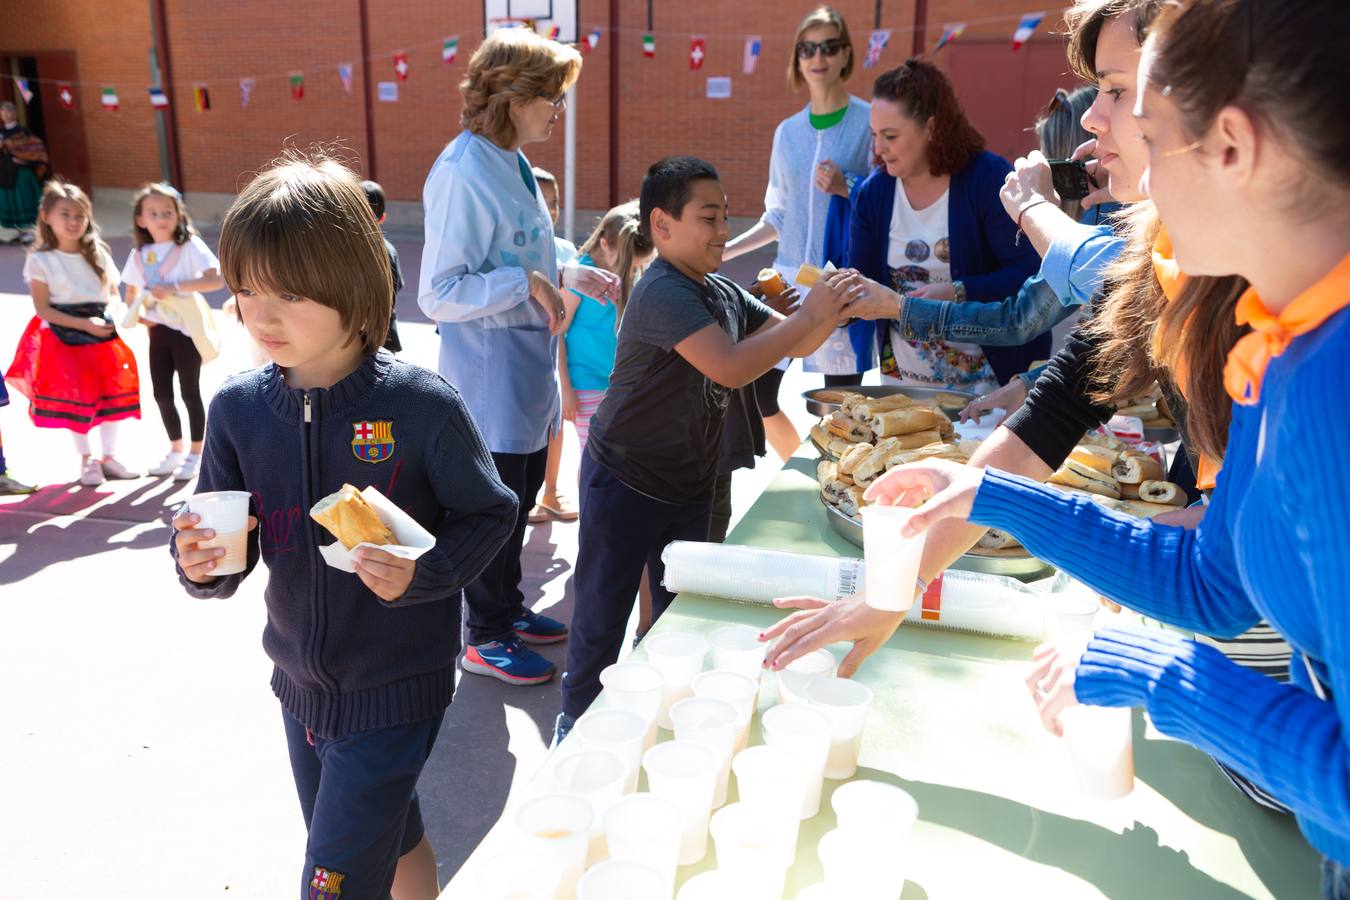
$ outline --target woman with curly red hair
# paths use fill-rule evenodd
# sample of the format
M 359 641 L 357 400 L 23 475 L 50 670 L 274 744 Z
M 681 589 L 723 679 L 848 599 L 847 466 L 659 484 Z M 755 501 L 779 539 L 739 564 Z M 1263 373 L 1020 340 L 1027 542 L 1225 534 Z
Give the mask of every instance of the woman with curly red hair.
M 968 121 L 946 76 L 933 64 L 913 59 L 880 75 L 874 85 L 870 117 L 874 150 L 883 163 L 856 192 L 850 229 L 848 264 L 905 296 L 953 301 L 970 300 L 995 301 L 1011 295 L 1039 269 L 1039 259 L 1029 243 L 1015 241 L 1016 226 L 1004 211 L 998 195 L 1011 164 L 984 148 L 984 139 Z M 906 333 L 893 324 L 877 329 L 882 371 L 886 381 L 984 393 L 1025 370 L 1032 361 L 1049 357 L 1050 335 L 1046 333 L 1022 346 L 987 347 L 943 341 L 932 335 Z M 860 311 L 868 318 L 895 319 L 899 311 L 871 307 Z

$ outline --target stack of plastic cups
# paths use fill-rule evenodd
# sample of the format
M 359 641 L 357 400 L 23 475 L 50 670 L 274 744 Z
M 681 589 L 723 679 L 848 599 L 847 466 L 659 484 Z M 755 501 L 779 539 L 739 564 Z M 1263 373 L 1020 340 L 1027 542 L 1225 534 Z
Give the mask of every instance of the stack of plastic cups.
M 830 745 L 823 776 L 830 779 L 850 779 L 856 772 L 864 725 L 873 697 L 871 689 L 859 682 L 850 679 L 834 677 L 816 680 L 807 686 L 805 694 L 809 705 L 822 709 L 831 717 L 833 724 Z
M 611 860 L 637 862 L 658 871 L 664 878 L 664 892 L 651 895 L 658 900 L 668 900 L 673 892 L 684 821 L 680 809 L 669 800 L 646 792 L 626 797 L 611 806 L 605 815 L 603 826 Z
M 575 896 L 576 885 L 584 869 L 589 845 L 589 834 L 594 816 L 589 802 L 580 797 L 553 794 L 537 797 L 521 805 L 514 815 L 514 823 L 519 835 L 518 850 L 535 866 L 556 872 L 557 897 L 567 900 Z
M 757 707 L 758 682 L 741 673 L 716 669 L 699 674 L 693 682 L 693 691 L 696 698 L 718 699 L 729 703 L 738 711 L 737 732 L 733 753 L 742 751 L 747 745 L 754 713 Z
M 719 869 L 739 878 L 749 892 L 738 895 L 747 900 L 775 900 L 782 897 L 788 870 L 795 859 L 797 824 L 791 816 L 783 816 L 769 807 L 743 803 L 734 803 L 719 810 L 711 817 L 710 830 L 716 849 Z
M 669 897 L 669 891 L 663 876 L 651 867 L 631 861 L 607 861 L 599 864 L 587 871 L 582 877 L 577 888 L 577 900 L 648 900 L 648 898 Z
M 691 865 L 703 860 L 707 850 L 708 825 L 716 780 L 718 761 L 716 754 L 702 745 L 676 739 L 659 744 L 645 753 L 643 763 L 651 793 L 674 803 L 680 810 L 682 826 L 678 861 L 680 865 Z
M 805 703 L 805 690 L 810 683 L 821 678 L 833 677 L 837 671 L 838 663 L 833 653 L 828 648 L 822 648 L 796 659 L 778 673 L 780 698 L 781 703 Z
M 581 797 L 590 803 L 595 817 L 590 832 L 588 862 L 604 858 L 604 837 L 601 825 L 603 815 L 611 805 L 623 796 L 628 776 L 628 767 L 620 757 L 608 750 L 585 749 L 558 757 L 551 765 L 547 778 L 551 792 Z
M 648 662 L 661 671 L 664 680 L 662 698 L 658 713 L 658 723 L 661 728 L 673 731 L 673 724 L 669 716 L 669 710 L 676 702 L 692 695 L 692 681 L 702 670 L 708 647 L 707 640 L 700 634 L 692 632 L 672 631 L 649 636 L 641 644 L 646 650 Z
M 854 781 L 835 789 L 832 801 L 838 827 L 822 837 L 818 849 L 830 896 L 856 897 L 860 900 L 895 900 L 902 894 L 906 873 L 905 866 L 912 829 L 917 817 L 917 805 L 911 795 L 894 785 L 871 781 Z
M 823 785 L 824 770 L 833 731 L 833 719 L 821 709 L 802 704 L 788 704 L 774 707 L 763 714 L 761 721 L 765 740 L 768 745 L 782 747 L 792 755 L 794 765 L 799 771 L 802 785 L 800 819 L 810 819 L 818 813 Z
M 600 680 L 604 690 L 606 708 L 626 709 L 641 715 L 649 724 L 644 750 L 654 745 L 656 739 L 657 719 L 660 708 L 664 678 L 660 669 L 646 663 L 628 661 L 609 666 L 601 672 Z
M 705 746 L 717 756 L 718 764 L 712 807 L 717 810 L 726 803 L 731 761 L 738 732 L 739 715 L 735 707 L 724 700 L 690 697 L 676 703 L 671 709 L 675 738 L 680 741 L 687 741 Z
M 620 758 L 628 771 L 623 792 L 630 793 L 636 790 L 648 724 L 638 713 L 622 709 L 602 709 L 585 713 L 576 721 L 570 736 L 579 739 L 580 749 L 594 749 L 607 750 Z
M 709 635 L 708 640 L 711 648 L 713 669 L 738 672 L 753 679 L 758 683 L 767 649 L 767 644 L 759 640 L 759 630 L 747 625 L 731 625 L 718 628 Z

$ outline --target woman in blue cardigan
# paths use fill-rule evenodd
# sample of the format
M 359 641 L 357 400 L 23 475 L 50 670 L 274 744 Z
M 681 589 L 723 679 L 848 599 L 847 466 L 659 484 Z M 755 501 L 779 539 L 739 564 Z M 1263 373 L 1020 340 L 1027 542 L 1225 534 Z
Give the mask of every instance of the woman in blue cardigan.
M 1011 167 L 1005 159 L 984 149 L 984 138 L 969 124 L 947 77 L 931 63 L 913 59 L 881 75 L 875 82 L 870 116 L 874 147 L 883 164 L 857 189 L 849 235 L 848 264 L 906 296 L 959 302 L 964 300 L 997 301 L 1014 294 L 1040 267 L 1033 247 L 1015 240 L 1016 226 L 1003 209 L 998 194 Z M 877 329 L 882 369 L 887 381 L 983 392 L 1008 381 L 1031 363 L 1049 356 L 1050 336 L 1047 332 L 1018 347 L 985 347 L 934 340 L 890 326 Z M 868 317 L 891 320 L 897 317 L 879 309 L 867 311 Z

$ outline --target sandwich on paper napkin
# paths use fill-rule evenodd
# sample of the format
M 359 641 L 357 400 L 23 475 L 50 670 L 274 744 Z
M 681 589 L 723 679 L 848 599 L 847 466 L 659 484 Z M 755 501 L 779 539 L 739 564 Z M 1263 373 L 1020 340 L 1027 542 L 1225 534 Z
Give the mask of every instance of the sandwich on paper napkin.
M 344 485 L 342 489 L 318 501 L 310 510 L 310 516 L 338 539 L 334 543 L 318 548 L 326 563 L 335 568 L 353 574 L 356 570 L 352 551 L 361 546 L 374 546 L 397 557 L 415 560 L 435 546 L 435 537 L 372 486 L 358 492 L 352 485 Z

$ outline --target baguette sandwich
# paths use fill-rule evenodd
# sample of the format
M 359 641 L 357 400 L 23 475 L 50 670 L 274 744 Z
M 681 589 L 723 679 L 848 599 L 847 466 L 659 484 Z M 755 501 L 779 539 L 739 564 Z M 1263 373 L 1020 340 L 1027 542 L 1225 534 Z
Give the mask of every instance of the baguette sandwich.
M 321 499 L 310 510 L 311 517 L 330 532 L 348 551 L 361 543 L 386 545 L 394 543 L 394 535 L 379 517 L 375 510 L 355 487 L 345 483 L 340 490 Z

